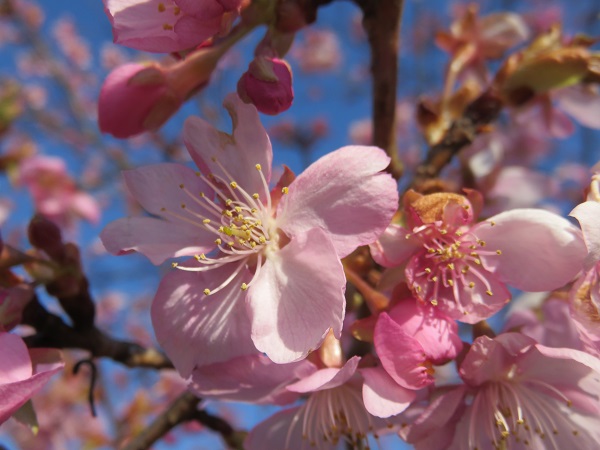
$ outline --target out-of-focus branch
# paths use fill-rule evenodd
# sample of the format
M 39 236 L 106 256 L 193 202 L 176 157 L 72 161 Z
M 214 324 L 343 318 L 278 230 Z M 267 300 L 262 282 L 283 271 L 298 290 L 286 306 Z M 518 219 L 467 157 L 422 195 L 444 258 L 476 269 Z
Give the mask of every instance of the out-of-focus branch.
M 94 326 L 87 328 L 76 329 L 68 325 L 59 317 L 47 311 L 35 296 L 24 310 L 22 323 L 36 328 L 36 334 L 26 337 L 25 341 L 29 347 L 75 348 L 89 351 L 92 357 L 108 357 L 129 367 L 144 367 L 157 369 L 172 368 L 172 364 L 162 353 L 155 349 L 143 347 L 136 343 L 118 340 L 108 335 Z
M 175 427 L 183 423 L 190 421 L 196 421 L 202 424 L 207 428 L 220 434 L 226 443 L 231 449 L 238 450 L 243 450 L 243 440 L 245 436 L 245 432 L 236 431 L 228 422 L 221 418 L 210 414 L 203 410 L 196 409 L 201 400 L 189 392 L 184 392 L 159 416 L 141 433 L 130 441 L 122 450 L 145 450 Z
M 391 162 L 388 171 L 397 179 L 402 175 L 403 169 L 398 153 L 396 130 L 396 97 L 398 77 L 398 58 L 400 25 L 404 0 L 356 0 L 363 12 L 363 25 L 368 37 L 371 50 L 371 69 L 373 88 L 373 144 L 384 149 L 391 158 Z
M 493 89 L 489 89 L 468 105 L 461 117 L 453 122 L 441 141 L 430 148 L 424 161 L 417 167 L 415 177 L 411 184 L 412 188 L 419 191 L 421 186 L 428 180 L 437 177 L 442 170 L 460 150 L 471 144 L 484 126 L 489 124 L 498 118 L 504 106 L 503 100 Z

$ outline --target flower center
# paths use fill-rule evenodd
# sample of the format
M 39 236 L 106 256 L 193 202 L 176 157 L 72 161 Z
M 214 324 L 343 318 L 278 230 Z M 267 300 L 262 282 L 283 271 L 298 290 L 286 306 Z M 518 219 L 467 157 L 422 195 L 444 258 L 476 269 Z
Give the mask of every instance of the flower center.
M 240 186 L 218 160 L 213 157 L 212 159 L 222 171 L 226 178 L 215 174 L 202 175 L 199 171 L 195 174 L 214 190 L 215 194 L 214 198 L 209 198 L 203 191 L 196 195 L 187 189 L 184 184 L 178 185 L 194 202 L 190 205 L 183 202 L 180 206 L 185 214 L 174 213 L 163 207 L 163 211 L 191 223 L 201 226 L 216 236 L 215 243 L 219 254 L 214 258 L 202 254 L 194 256 L 200 267 L 185 267 L 173 262 L 172 266 L 184 270 L 199 272 L 212 270 L 230 263 L 238 264 L 228 278 L 220 285 L 212 290 L 207 288 L 203 291 L 205 295 L 214 294 L 229 285 L 245 267 L 254 272 L 252 280 L 239 286 L 243 290 L 247 290 L 256 278 L 262 265 L 265 253 L 279 249 L 280 234 L 274 219 L 275 214 L 269 189 L 260 164 L 256 164 L 255 168 L 262 183 L 264 203 L 259 193 L 249 193 Z M 288 188 L 283 188 L 284 195 L 288 192 Z
M 410 279 L 410 286 L 418 296 L 435 306 L 439 303 L 440 297 L 451 295 L 464 315 L 469 313 L 461 304 L 461 291 L 465 289 L 469 290 L 476 289 L 490 296 L 494 295 L 491 285 L 487 278 L 489 272 L 482 266 L 482 257 L 495 257 L 502 254 L 501 250 L 485 250 L 486 242 L 478 238 L 469 230 L 461 229 L 451 232 L 445 229 L 437 229 L 429 224 L 414 230 L 408 237 L 414 236 L 421 240 L 424 250 Z M 491 226 L 496 225 L 490 221 Z
M 167 0 L 166 4 L 163 2 L 158 3 L 157 8 L 159 13 L 163 13 L 165 21 L 162 26 L 163 31 L 172 31 L 177 20 L 182 10 L 171 0 Z

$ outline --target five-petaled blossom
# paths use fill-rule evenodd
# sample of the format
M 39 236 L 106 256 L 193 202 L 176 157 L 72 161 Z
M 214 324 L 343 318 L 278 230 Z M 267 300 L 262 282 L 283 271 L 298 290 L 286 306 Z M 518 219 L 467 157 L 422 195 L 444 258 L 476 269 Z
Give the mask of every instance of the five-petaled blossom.
M 187 378 L 194 367 L 226 360 L 259 350 L 279 364 L 302 359 L 322 342 L 329 329 L 339 338 L 345 309 L 345 278 L 340 260 L 358 246 L 374 242 L 390 222 L 397 206 L 398 195 L 395 181 L 383 171 L 390 159 L 377 147 L 346 146 L 319 159 L 296 178 L 287 171 L 271 194 L 270 189 L 272 147 L 254 106 L 244 104 L 236 95 L 229 95 L 224 103 L 233 119 L 233 135 L 221 132 L 199 118 L 188 118 L 184 131 L 184 140 L 199 172 L 178 164 L 163 164 L 126 171 L 124 177 L 130 191 L 146 210 L 160 218 L 141 217 L 117 220 L 104 229 L 101 237 L 107 249 L 115 254 L 137 250 L 158 264 L 171 257 L 194 255 L 193 259 L 175 265 L 180 269 L 167 274 L 159 286 L 152 308 L 152 318 L 157 338 L 182 375 Z
M 548 211 L 532 209 L 516 209 L 503 212 L 479 223 L 473 223 L 480 209 L 481 200 L 477 192 L 471 191 L 468 198 L 457 194 L 441 193 L 422 196 L 411 191 L 404 198 L 407 226 L 392 224 L 375 244 L 370 245 L 373 258 L 383 266 L 394 267 L 406 263 L 406 281 L 416 298 L 439 308 L 450 317 L 463 322 L 474 323 L 489 317 L 499 310 L 511 297 L 505 284 L 527 291 L 541 291 L 555 289 L 572 280 L 580 270 L 586 251 L 580 231 L 567 220 Z
M 405 409 L 415 397 L 415 393 L 397 386 L 381 369 L 376 367 L 359 369 L 360 357 L 356 356 L 347 361 L 342 367 L 328 367 L 316 370 L 286 387 L 288 391 L 309 395 L 308 400 L 303 405 L 279 412 L 256 426 L 248 436 L 245 442 L 245 448 L 252 450 L 268 448 L 290 450 L 303 450 L 307 449 L 330 450 L 337 449 L 339 443 L 345 441 L 357 447 L 364 445 L 368 446 L 368 435 L 373 434 L 377 439 L 377 434 L 382 431 L 388 431 L 394 427 L 393 421 L 381 418 L 397 414 Z
M 419 450 L 472 449 L 488 450 L 497 449 L 592 449 L 600 446 L 600 360 L 586 353 L 571 349 L 546 347 L 519 333 L 505 333 L 493 339 L 485 336 L 476 339 L 460 366 L 459 373 L 465 385 L 440 387 L 432 396 L 431 402 L 401 434 Z

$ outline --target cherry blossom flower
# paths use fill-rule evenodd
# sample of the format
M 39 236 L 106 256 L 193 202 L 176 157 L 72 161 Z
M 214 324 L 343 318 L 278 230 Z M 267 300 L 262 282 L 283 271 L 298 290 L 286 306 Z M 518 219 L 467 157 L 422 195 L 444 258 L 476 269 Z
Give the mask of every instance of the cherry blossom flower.
M 245 442 L 245 448 L 252 450 L 271 448 L 290 450 L 301 450 L 311 448 L 319 450 L 336 449 L 339 442 L 346 441 L 355 445 L 368 444 L 368 436 L 373 433 L 376 437 L 379 431 L 393 429 L 393 423 L 372 414 L 388 408 L 386 416 L 403 411 L 415 397 L 414 393 L 394 384 L 385 373 L 376 368 L 358 369 L 360 358 L 355 356 L 349 360 L 340 368 L 329 367 L 318 370 L 298 381 L 287 386 L 288 390 L 309 395 L 308 400 L 301 406 L 279 412 L 256 426 L 250 433 Z M 365 376 L 363 383 L 358 371 Z
M 35 206 L 39 213 L 58 224 L 63 226 L 72 224 L 74 217 L 83 218 L 93 223 L 97 222 L 100 217 L 100 209 L 93 197 L 77 188 L 75 182 L 67 172 L 66 163 L 58 157 L 53 157 L 36 155 L 26 159 L 20 164 L 17 183 L 28 188 L 33 199 Z
M 188 49 L 198 45 L 227 28 L 237 13 L 242 0 L 204 0 L 200 1 L 182 0 L 104 0 L 105 9 L 113 28 L 114 41 L 119 44 L 139 50 L 163 53 L 174 52 Z
M 224 134 L 199 118 L 189 118 L 185 125 L 184 140 L 200 172 L 196 173 L 184 166 L 165 164 L 125 171 L 125 180 L 131 192 L 147 211 L 160 217 L 122 219 L 111 223 L 100 236 L 109 251 L 117 254 L 134 250 L 142 252 L 157 264 L 170 257 L 190 255 L 195 257 L 177 266 L 181 270 L 168 273 L 159 286 L 152 308 L 152 318 L 157 337 L 182 375 L 186 378 L 196 366 L 218 362 L 255 352 L 254 346 L 278 364 L 300 360 L 321 343 L 330 328 L 340 337 L 345 305 L 345 279 L 339 258 L 346 256 L 358 246 L 373 242 L 389 223 L 397 205 L 397 187 L 391 176 L 382 172 L 390 161 L 382 150 L 372 147 L 346 146 L 321 158 L 294 180 L 288 170 L 273 192 L 269 191 L 272 155 L 271 145 L 254 107 L 231 95 L 224 102 L 233 119 L 233 135 Z
M 64 365 L 59 351 L 52 349 L 28 349 L 22 339 L 18 336 L 10 333 L 0 332 L 0 349 L 2 349 L 2 356 L 0 360 L 0 397 L 2 401 L 0 405 L 0 425 L 4 422 L 40 390 L 50 377 L 60 371 Z
M 579 331 L 581 337 L 588 350 L 600 356 L 600 331 L 598 325 L 600 321 L 600 235 L 598 231 L 598 222 L 600 218 L 600 203 L 593 201 L 587 201 L 577 206 L 570 214 L 578 220 L 581 226 L 588 251 L 585 263 L 584 272 L 575 282 L 570 292 L 570 303 L 571 315 Z
M 406 280 L 415 297 L 422 301 L 439 307 L 445 314 L 459 321 L 474 323 L 495 314 L 511 297 L 505 283 L 526 291 L 544 291 L 560 287 L 573 279 L 581 268 L 586 249 L 578 229 L 562 217 L 544 210 L 518 209 L 504 212 L 479 223 L 472 224 L 476 215 L 473 211 L 481 201 L 473 191 L 470 197 L 475 203 L 460 195 L 441 193 L 424 196 L 409 194 L 405 199 L 407 215 L 407 228 L 393 224 L 371 248 L 374 259 L 385 267 L 393 267 L 406 263 Z
M 486 336 L 477 338 L 460 366 L 460 375 L 465 385 L 440 388 L 434 395 L 430 404 L 415 421 L 401 432 L 408 442 L 423 450 L 462 449 L 531 448 L 538 449 L 597 448 L 600 443 L 600 372 L 600 360 L 579 350 L 546 347 L 519 333 L 505 333 L 493 339 Z

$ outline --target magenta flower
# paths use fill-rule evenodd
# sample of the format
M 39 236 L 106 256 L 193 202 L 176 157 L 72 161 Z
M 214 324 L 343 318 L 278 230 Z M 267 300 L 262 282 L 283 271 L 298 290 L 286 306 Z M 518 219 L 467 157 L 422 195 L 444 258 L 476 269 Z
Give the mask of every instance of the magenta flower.
M 139 50 L 163 53 L 182 51 L 196 46 L 227 28 L 232 19 L 228 17 L 236 14 L 242 0 L 103 0 L 106 12 L 112 24 L 114 41 L 119 44 Z
M 600 360 L 582 351 L 544 347 L 524 335 L 508 332 L 493 339 L 484 336 L 476 340 L 460 366 L 460 375 L 466 385 L 440 388 L 435 394 L 431 403 L 414 422 L 402 432 L 403 436 L 418 449 L 428 450 L 459 449 L 527 448 L 560 450 L 572 448 L 585 449 L 599 448 L 600 442 Z
M 544 210 L 518 209 L 504 212 L 478 223 L 474 223 L 473 204 L 464 196 L 442 193 L 413 197 L 407 208 L 407 228 L 392 224 L 377 242 L 370 247 L 375 260 L 388 268 L 406 263 L 406 281 L 416 298 L 438 307 L 451 318 L 468 323 L 475 323 L 494 314 L 511 298 L 506 284 L 527 291 L 545 291 L 560 287 L 573 279 L 582 267 L 585 249 L 579 230 L 562 217 Z
M 291 107 L 294 97 L 292 82 L 292 72 L 290 66 L 283 60 L 275 58 L 257 57 L 250 63 L 248 71 L 243 74 L 238 83 L 237 87 L 237 91 L 240 97 L 247 103 L 252 103 L 262 113 L 271 115 L 275 115 L 287 110 Z
M 392 422 L 373 415 L 384 410 L 387 416 L 401 412 L 415 399 L 415 393 L 398 386 L 381 371 L 375 368 L 357 370 L 361 357 L 353 357 L 341 368 L 326 368 L 318 370 L 296 382 L 287 386 L 288 391 L 309 394 L 308 400 L 301 406 L 279 412 L 256 426 L 249 434 L 244 445 L 247 450 L 271 449 L 302 450 L 308 448 L 323 450 L 336 449 L 339 443 L 345 441 L 352 443 L 368 445 L 368 436 L 393 427 Z M 364 381 L 360 379 L 358 371 L 365 376 Z
M 184 139 L 192 157 L 201 170 L 196 174 L 186 167 L 173 164 L 156 165 L 125 172 L 125 180 L 129 189 L 147 211 L 162 218 L 142 218 L 122 219 L 110 224 L 101 235 L 106 248 L 113 253 L 140 251 L 157 264 L 170 257 L 190 255 L 196 256 L 167 275 L 160 284 L 152 308 L 152 318 L 157 337 L 183 376 L 187 377 L 196 366 L 208 364 L 255 352 L 254 346 L 275 362 L 284 363 L 302 359 L 322 342 L 329 329 L 340 337 L 345 307 L 345 279 L 340 259 L 361 245 L 373 242 L 389 223 L 397 205 L 396 185 L 391 176 L 382 172 L 390 161 L 382 150 L 372 147 L 345 147 L 324 156 L 293 181 L 287 174 L 272 194 L 269 190 L 272 155 L 271 145 L 254 108 L 232 95 L 224 102 L 233 119 L 233 135 L 222 133 L 199 118 L 188 119 L 185 125 Z
M 420 304 L 412 299 L 406 299 L 401 301 L 387 313 L 380 314 L 374 332 L 374 344 L 382 365 L 385 370 L 394 381 L 404 388 L 418 390 L 434 382 L 434 371 L 432 365 L 439 365 L 444 364 L 457 356 L 463 346 L 458 334 L 458 328 L 456 322 L 442 313 L 439 309 Z
M 61 370 L 64 365 L 59 351 L 52 349 L 27 349 L 24 342 L 19 336 L 4 332 L 0 332 L 0 399 L 0 425 L 4 422 L 42 388 L 49 378 Z

